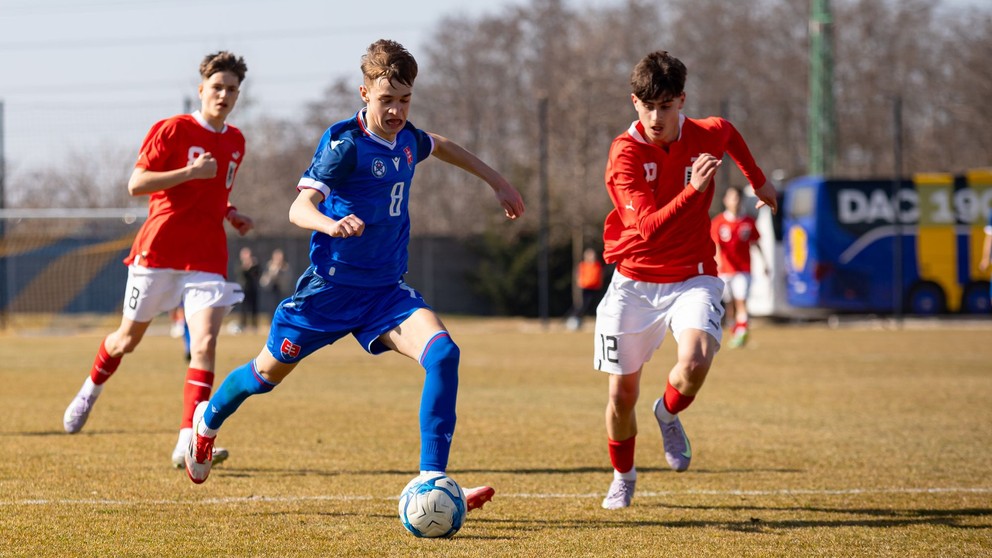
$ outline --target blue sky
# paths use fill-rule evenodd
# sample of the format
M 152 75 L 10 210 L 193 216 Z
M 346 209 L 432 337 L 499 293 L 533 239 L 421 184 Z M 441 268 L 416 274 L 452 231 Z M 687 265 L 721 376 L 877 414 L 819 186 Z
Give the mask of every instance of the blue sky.
M 0 0 L 0 98 L 5 104 L 4 139 L 8 172 L 14 173 L 28 165 L 46 164 L 69 152 L 93 152 L 96 157 L 111 149 L 126 149 L 127 156 L 135 154 L 147 129 L 157 120 L 181 112 L 185 95 L 195 97 L 199 77 L 197 67 L 204 54 L 225 48 L 245 57 L 249 70 L 240 103 L 230 120 L 235 123 L 250 112 L 290 117 L 337 77 L 352 76 L 359 83 L 358 64 L 365 47 L 378 38 L 396 39 L 416 54 L 445 15 L 479 16 L 498 12 L 520 2 L 495 0 L 482 3 L 455 0 L 350 2 L 303 0 Z

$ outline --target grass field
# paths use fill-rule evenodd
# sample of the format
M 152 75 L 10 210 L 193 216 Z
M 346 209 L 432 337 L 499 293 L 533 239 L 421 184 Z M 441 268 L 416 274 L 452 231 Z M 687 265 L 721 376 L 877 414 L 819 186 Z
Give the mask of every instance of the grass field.
M 545 331 L 533 321 L 448 319 L 448 325 L 462 350 L 459 422 L 448 473 L 466 487 L 489 483 L 497 488 L 496 500 L 470 515 L 463 530 L 451 540 L 419 540 L 404 532 L 396 516 L 397 495 L 417 468 L 420 368 L 396 354 L 370 358 L 349 339 L 316 353 L 271 394 L 252 398 L 227 422 L 217 441 L 233 454 L 199 487 L 168 465 L 180 413 L 184 364 L 178 340 L 150 335 L 110 382 L 83 433 L 71 436 L 62 433 L 61 414 L 82 381 L 103 332 L 65 336 L 0 336 L 0 552 L 0 556 L 531 556 L 550 557 L 599 556 L 992 556 L 992 324 L 901 329 L 759 326 L 746 349 L 721 351 L 704 390 L 682 417 L 695 451 L 691 470 L 677 475 L 666 468 L 650 407 L 675 356 L 670 337 L 645 370 L 639 407 L 638 490 L 632 508 L 610 512 L 599 507 L 611 478 L 603 423 L 606 377 L 591 370 L 591 332 Z M 262 335 L 223 336 L 217 381 L 261 348 Z

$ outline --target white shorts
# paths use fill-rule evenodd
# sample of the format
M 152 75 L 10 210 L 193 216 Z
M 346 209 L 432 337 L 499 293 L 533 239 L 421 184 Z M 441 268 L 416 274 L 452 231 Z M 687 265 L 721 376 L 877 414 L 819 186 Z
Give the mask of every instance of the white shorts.
M 744 272 L 729 274 L 721 274 L 720 277 L 726 284 L 723 294 L 723 299 L 728 302 L 734 300 L 742 300 L 746 301 L 748 297 L 751 283 L 751 274 Z
M 166 268 L 149 268 L 132 263 L 128 268 L 128 278 L 124 297 L 123 316 L 129 320 L 142 323 L 149 322 L 158 315 L 183 305 L 186 315 L 191 316 L 204 308 L 221 307 L 231 307 L 245 299 L 240 285 L 226 281 L 222 275 L 200 271 L 184 271 Z
M 677 342 L 685 329 L 701 330 L 712 336 L 719 344 L 722 339 L 721 321 L 724 313 L 720 300 L 724 285 L 719 278 L 705 275 L 697 276 L 679 283 L 656 283 L 635 281 L 615 272 L 604 297 L 597 308 L 595 332 L 594 369 L 613 374 L 628 374 L 640 370 L 662 344 L 669 328 Z

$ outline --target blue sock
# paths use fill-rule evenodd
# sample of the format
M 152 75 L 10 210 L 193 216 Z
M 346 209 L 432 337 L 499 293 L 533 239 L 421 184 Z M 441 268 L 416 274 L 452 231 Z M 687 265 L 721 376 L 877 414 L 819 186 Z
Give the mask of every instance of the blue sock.
M 233 370 L 226 378 L 211 398 L 204 413 L 204 422 L 207 427 L 213 429 L 219 429 L 225 420 L 251 395 L 270 392 L 276 385 L 265 380 L 255 369 L 255 361 L 253 360 Z
M 446 331 L 439 331 L 427 344 L 419 360 L 426 371 L 420 408 L 421 449 L 420 470 L 445 471 L 456 421 L 456 401 L 458 382 L 459 349 Z

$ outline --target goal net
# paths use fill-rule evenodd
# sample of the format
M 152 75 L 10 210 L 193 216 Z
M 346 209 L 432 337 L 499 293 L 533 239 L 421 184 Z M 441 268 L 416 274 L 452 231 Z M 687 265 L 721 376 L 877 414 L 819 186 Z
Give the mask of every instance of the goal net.
M 20 332 L 37 330 L 47 332 L 74 331 L 89 327 L 102 327 L 119 320 L 126 280 L 126 270 L 122 263 L 139 228 L 147 215 L 147 208 L 107 209 L 14 209 L 0 210 L 0 329 Z

